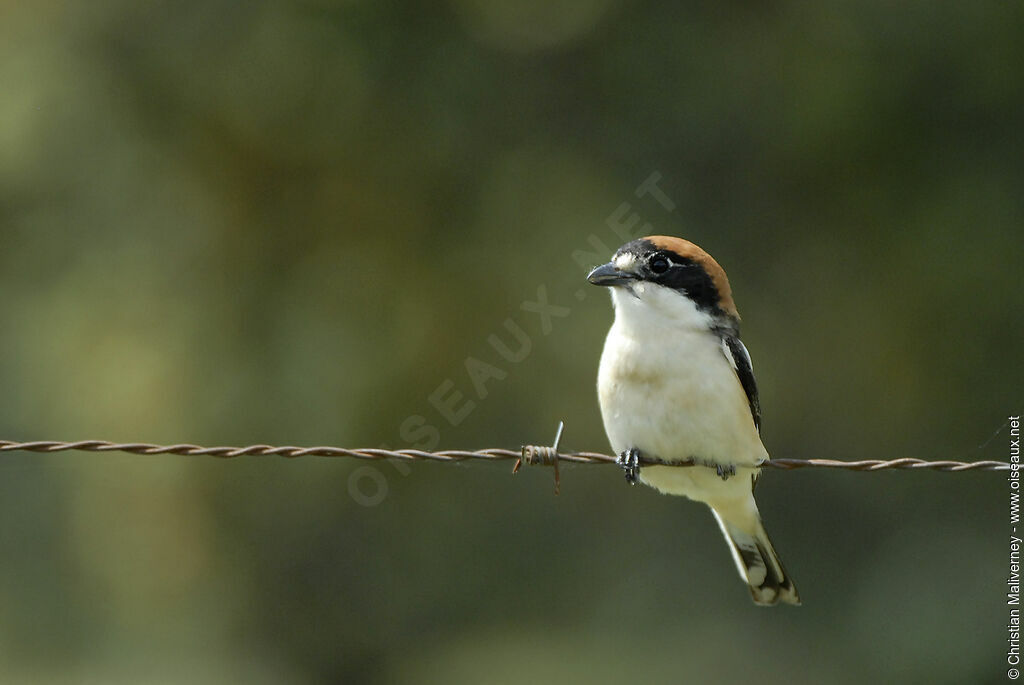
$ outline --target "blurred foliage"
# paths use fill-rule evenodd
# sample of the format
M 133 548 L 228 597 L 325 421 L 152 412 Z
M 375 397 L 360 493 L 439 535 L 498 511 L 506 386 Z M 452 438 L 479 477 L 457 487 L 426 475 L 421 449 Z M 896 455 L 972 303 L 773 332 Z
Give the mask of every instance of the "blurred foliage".
M 592 386 L 611 307 L 602 293 L 586 288 L 572 253 L 620 243 L 607 220 L 624 203 L 654 232 L 682 235 L 705 247 L 729 269 L 760 382 L 768 450 L 782 457 L 1006 459 L 1006 432 L 987 442 L 1008 414 L 1021 411 L 1022 272 L 1024 11 L 1019 3 L 659 3 L 624 0 L 393 2 L 17 2 L 0 2 L 0 370 L 0 438 L 408 446 L 436 434 L 441 447 L 511 446 L 546 441 L 564 418 L 567 448 L 607 450 Z M 507 465 L 373 464 L 376 480 L 350 461 L 9 454 L 0 462 L 0 681 L 44 683 L 585 682 L 978 682 L 1004 677 L 1008 527 L 1005 478 L 997 474 L 767 473 L 758 494 L 766 521 L 806 603 L 800 610 L 753 608 L 711 519 L 701 506 L 626 486 L 613 468 L 565 468 L 560 498 L 543 469 L 511 477 Z M 455 427 L 427 399 L 444 383 L 473 403 L 470 414 Z M 550 302 L 570 309 L 545 333 L 539 316 L 520 307 L 543 287 Z M 514 344 L 507 318 L 531 340 L 521 362 L 502 360 L 487 336 Z M 655 170 L 676 207 L 671 213 L 633 190 Z M 480 397 L 464 365 L 470 356 L 498 369 Z

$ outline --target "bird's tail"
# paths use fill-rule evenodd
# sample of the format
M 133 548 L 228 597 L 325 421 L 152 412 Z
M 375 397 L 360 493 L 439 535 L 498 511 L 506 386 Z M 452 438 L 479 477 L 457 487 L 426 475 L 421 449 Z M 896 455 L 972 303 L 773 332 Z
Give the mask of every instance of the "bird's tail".
M 729 507 L 711 508 L 728 542 L 741 579 L 747 583 L 754 602 L 759 605 L 772 605 L 782 602 L 799 606 L 800 601 L 796 588 L 787 574 L 760 520 L 756 505 L 752 497 L 739 507 Z

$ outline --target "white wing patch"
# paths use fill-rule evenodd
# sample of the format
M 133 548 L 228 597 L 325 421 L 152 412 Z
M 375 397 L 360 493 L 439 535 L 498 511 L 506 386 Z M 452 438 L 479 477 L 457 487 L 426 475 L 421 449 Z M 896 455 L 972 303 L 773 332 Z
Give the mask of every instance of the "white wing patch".
M 721 343 L 721 348 L 725 356 L 734 370 L 738 372 L 738 366 L 736 361 L 729 347 L 725 338 L 722 338 Z M 746 352 L 745 347 L 743 352 Z
M 734 357 L 730 348 L 725 338 L 723 338 L 721 344 L 723 352 L 734 370 L 738 370 L 738 366 L 737 361 Z M 745 346 L 739 338 L 735 338 L 734 340 L 743 355 L 743 359 L 746 363 L 746 367 L 753 371 L 751 358 Z
M 742 352 L 746 362 L 748 368 L 753 372 L 752 360 L 751 359 L 749 353 L 746 348 L 742 341 L 737 338 L 737 342 Z

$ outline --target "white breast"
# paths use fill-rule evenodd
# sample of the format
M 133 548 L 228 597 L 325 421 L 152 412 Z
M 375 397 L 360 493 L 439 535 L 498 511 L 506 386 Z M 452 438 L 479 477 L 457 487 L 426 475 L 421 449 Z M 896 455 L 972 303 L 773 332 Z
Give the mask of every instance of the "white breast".
M 751 469 L 768 458 L 754 424 L 747 397 L 718 337 L 709 328 L 712 319 L 675 291 L 656 285 L 634 283 L 635 295 L 622 288 L 611 288 L 617 317 L 608 335 L 600 363 L 598 383 L 599 398 L 606 431 L 616 453 L 635 447 L 644 454 L 666 460 L 696 460 Z M 664 492 L 686 495 L 701 501 L 728 496 L 730 492 L 749 497 L 750 477 L 736 477 L 723 482 L 711 468 L 648 467 L 641 469 L 641 479 Z

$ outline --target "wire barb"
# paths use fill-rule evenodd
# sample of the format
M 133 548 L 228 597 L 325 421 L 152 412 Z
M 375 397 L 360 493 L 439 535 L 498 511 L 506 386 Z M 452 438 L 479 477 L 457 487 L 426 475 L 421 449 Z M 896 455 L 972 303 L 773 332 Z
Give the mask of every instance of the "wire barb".
M 451 462 L 471 460 L 500 461 L 514 459 L 520 462 L 553 466 L 557 469 L 560 462 L 583 464 L 615 464 L 615 456 L 591 452 L 558 452 L 562 431 L 561 424 L 553 446 L 524 445 L 520 450 L 497 448 L 473 450 L 453 450 L 425 451 L 413 449 L 390 450 L 377 448 L 352 449 L 328 446 L 275 446 L 259 444 L 240 447 L 228 446 L 207 447 L 185 443 L 166 445 L 146 443 L 118 443 L 96 440 L 68 442 L 54 441 L 36 441 L 30 442 L 0 441 L 0 452 L 26 451 L 44 453 L 70 451 L 101 452 L 123 452 L 142 455 L 170 454 L 188 456 L 210 456 L 220 458 L 234 458 L 244 456 L 275 456 L 294 458 L 309 456 L 354 458 L 368 460 L 396 459 L 406 461 L 432 461 Z M 932 461 L 910 458 L 879 460 L 846 461 L 825 459 L 793 459 L 779 458 L 766 462 L 761 466 L 786 471 L 805 468 L 824 468 L 857 471 L 905 470 L 925 470 L 946 472 L 977 471 L 1003 471 L 1012 469 L 1010 463 L 992 460 L 971 462 L 945 460 Z M 640 466 L 662 465 L 682 468 L 700 466 L 692 462 L 669 462 L 658 459 L 641 458 Z
M 564 421 L 560 421 L 552 447 L 533 445 L 524 445 L 521 449 L 521 458 L 516 461 L 512 473 L 516 474 L 523 462 L 529 465 L 537 464 L 554 465 L 555 495 L 560 494 L 560 475 L 558 462 L 559 456 L 558 450 L 564 429 Z

